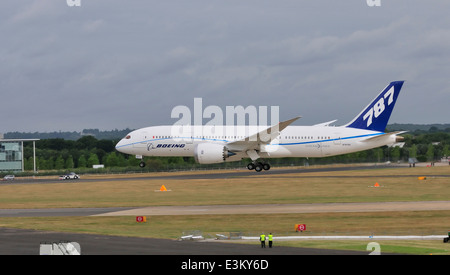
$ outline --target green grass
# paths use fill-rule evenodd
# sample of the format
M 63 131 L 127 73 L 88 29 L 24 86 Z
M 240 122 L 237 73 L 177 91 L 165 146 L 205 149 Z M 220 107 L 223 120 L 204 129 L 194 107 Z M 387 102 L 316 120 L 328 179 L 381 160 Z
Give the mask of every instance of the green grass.
M 400 240 L 402 241 L 394 240 L 382 240 L 380 241 L 376 241 L 379 245 L 381 253 L 408 254 L 417 255 L 450 255 L 450 245 L 438 240 Z M 290 242 L 276 243 L 279 245 L 294 247 L 333 249 L 342 250 L 365 251 L 369 254 L 372 250 L 367 248 L 368 244 L 373 241 L 353 240 L 337 240 L 335 241 L 304 241 Z
M 369 202 L 396 201 L 446 200 L 450 197 L 450 178 L 429 178 L 425 181 L 420 181 L 414 176 L 408 176 L 406 172 L 420 173 L 428 176 L 430 172 L 449 173 L 450 168 L 443 167 L 421 169 L 385 169 L 347 172 L 291 174 L 287 176 L 279 175 L 270 176 L 262 174 L 251 176 L 212 180 L 207 179 L 191 180 L 167 180 L 159 179 L 151 180 L 138 178 L 130 181 L 116 181 L 86 182 L 67 182 L 42 184 L 0 185 L 0 208 L 39 208 L 82 207 L 135 207 L 157 205 L 199 205 L 222 204 L 266 204 L 291 203 Z M 171 192 L 155 192 L 164 184 Z M 377 188 L 370 187 L 377 182 L 383 187 Z M 389 173 L 394 173 L 395 177 L 386 177 Z M 348 178 L 341 175 L 354 175 L 355 177 Z M 319 177 L 323 175 L 329 177 Z

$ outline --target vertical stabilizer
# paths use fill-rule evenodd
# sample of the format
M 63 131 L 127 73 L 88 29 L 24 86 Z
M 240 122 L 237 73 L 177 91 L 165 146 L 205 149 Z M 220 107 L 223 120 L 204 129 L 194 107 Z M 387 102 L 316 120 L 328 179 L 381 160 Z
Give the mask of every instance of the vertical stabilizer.
M 361 111 L 361 113 L 345 126 L 348 127 L 384 132 L 389 119 L 401 89 L 404 81 L 394 81 L 389 84 L 368 106 Z

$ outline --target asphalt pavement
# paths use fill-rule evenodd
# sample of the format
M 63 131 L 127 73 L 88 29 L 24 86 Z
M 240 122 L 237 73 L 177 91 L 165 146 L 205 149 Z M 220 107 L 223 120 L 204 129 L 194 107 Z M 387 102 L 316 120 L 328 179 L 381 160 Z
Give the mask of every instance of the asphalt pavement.
M 270 248 L 261 248 L 258 241 L 255 245 L 247 244 L 226 243 L 217 241 L 185 241 L 162 239 L 127 237 L 87 234 L 39 231 L 26 229 L 0 228 L 0 255 L 39 255 L 40 247 L 40 243 L 77 242 L 80 246 L 82 255 L 368 255 L 370 252 L 347 251 L 305 248 L 298 248 L 277 246 L 275 241 L 274 247 Z

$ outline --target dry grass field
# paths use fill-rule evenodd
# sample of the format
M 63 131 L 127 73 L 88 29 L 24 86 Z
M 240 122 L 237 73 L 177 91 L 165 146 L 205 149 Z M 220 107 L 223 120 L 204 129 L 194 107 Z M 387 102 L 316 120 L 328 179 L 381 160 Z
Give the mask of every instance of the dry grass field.
M 66 181 L 54 183 L 32 184 L 16 184 L 0 185 L 0 209 L 36 208 L 107 207 L 133 207 L 183 205 L 295 204 L 308 203 L 422 201 L 450 201 L 450 178 L 439 175 L 450 175 L 450 167 L 417 167 L 415 168 L 390 168 L 350 171 L 320 172 L 274 175 L 244 171 L 232 171 L 226 179 L 166 179 L 160 178 L 150 179 L 149 175 L 123 176 L 112 176 L 123 180 L 111 180 L 108 175 L 97 181 Z M 278 214 L 254 215 L 200 215 L 156 216 L 148 217 L 148 223 L 138 224 L 131 216 L 105 217 L 52 217 L 30 218 L 0 218 L 0 226 L 4 226 L 48 230 L 164 238 L 179 238 L 184 231 L 199 230 L 207 236 L 238 231 L 248 235 L 257 235 L 263 232 L 271 232 L 277 235 L 294 235 L 294 223 L 307 223 L 308 231 L 299 234 L 322 235 L 439 235 L 446 234 L 450 227 L 449 211 L 388 211 L 373 213 L 368 212 L 340 213 Z M 420 241 L 387 243 L 384 247 L 393 247 L 391 251 L 406 247 L 410 248 L 410 253 L 425 254 L 450 254 L 450 245 L 435 241 L 431 244 Z M 327 248 L 342 248 L 357 249 L 358 243 L 342 241 L 331 242 L 326 241 Z M 283 242 L 283 245 L 316 246 L 325 245 L 319 241 L 298 241 L 294 242 Z M 161 185 L 165 185 L 171 192 L 158 192 Z M 427 180 L 418 180 L 418 176 L 426 176 Z M 86 175 L 82 178 L 100 178 Z M 375 182 L 381 186 L 374 187 Z M 188 174 L 196 172 L 183 172 Z

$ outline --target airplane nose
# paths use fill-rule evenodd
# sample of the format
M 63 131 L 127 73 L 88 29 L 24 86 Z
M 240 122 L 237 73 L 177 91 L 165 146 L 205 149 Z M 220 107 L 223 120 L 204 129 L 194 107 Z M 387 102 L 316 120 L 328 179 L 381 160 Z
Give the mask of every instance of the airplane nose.
M 124 150 L 124 145 L 125 147 L 124 141 L 123 139 L 121 140 L 116 144 L 115 149 L 120 152 L 125 153 Z
M 126 136 L 126 137 L 122 139 L 116 144 L 115 149 L 120 152 L 123 153 L 127 154 L 131 154 L 133 153 L 132 144 L 133 144 L 132 142 L 131 133 Z

